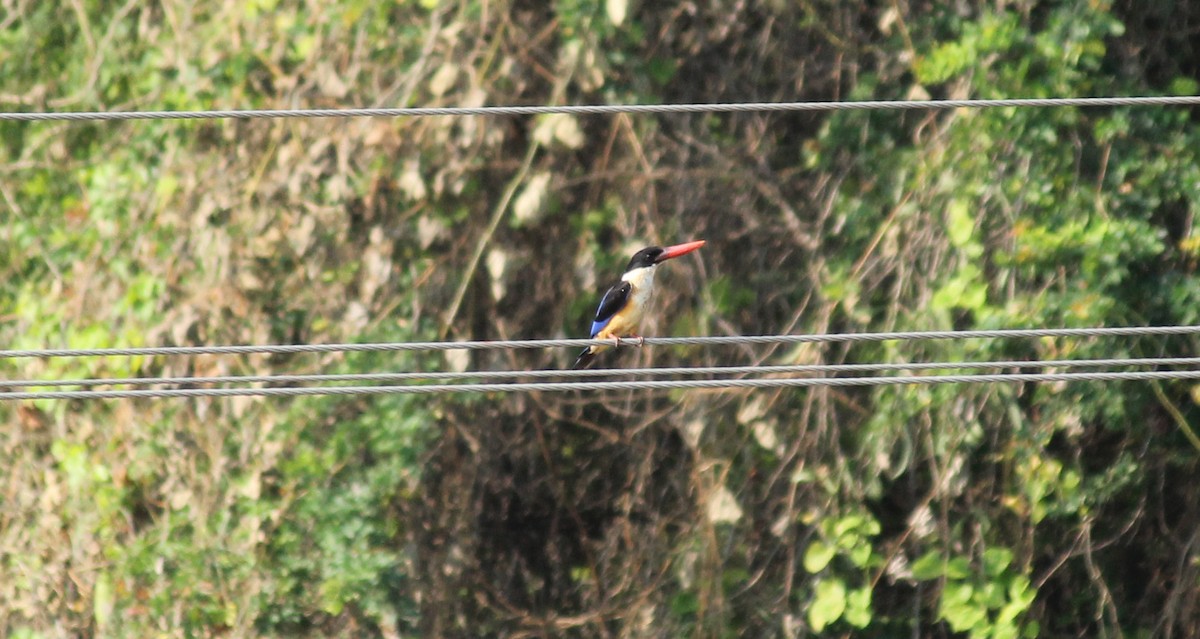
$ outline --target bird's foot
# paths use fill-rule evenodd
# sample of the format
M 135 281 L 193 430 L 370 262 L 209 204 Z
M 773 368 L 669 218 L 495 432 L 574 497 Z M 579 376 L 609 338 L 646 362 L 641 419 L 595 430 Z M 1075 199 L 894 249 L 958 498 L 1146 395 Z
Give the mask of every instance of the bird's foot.
M 613 337 L 614 341 L 614 346 L 617 348 L 621 347 L 623 343 L 627 343 L 631 341 L 636 346 L 640 348 L 644 346 L 646 337 L 634 335 L 632 340 L 626 340 L 623 342 L 621 337 L 615 336 Z
M 613 336 L 614 344 L 615 348 L 620 348 L 625 343 L 629 343 L 630 341 L 639 348 L 644 346 L 645 342 L 645 338 L 642 336 L 633 335 L 634 340 L 626 340 L 623 342 L 621 337 L 617 336 Z

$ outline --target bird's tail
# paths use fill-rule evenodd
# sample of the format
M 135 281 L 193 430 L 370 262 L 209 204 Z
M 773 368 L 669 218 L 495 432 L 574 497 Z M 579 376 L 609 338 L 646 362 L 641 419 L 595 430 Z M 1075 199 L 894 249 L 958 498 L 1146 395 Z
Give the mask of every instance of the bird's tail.
M 597 351 L 594 351 L 591 346 L 584 348 L 578 357 L 573 367 L 575 369 L 580 369 L 587 368 L 597 356 Z

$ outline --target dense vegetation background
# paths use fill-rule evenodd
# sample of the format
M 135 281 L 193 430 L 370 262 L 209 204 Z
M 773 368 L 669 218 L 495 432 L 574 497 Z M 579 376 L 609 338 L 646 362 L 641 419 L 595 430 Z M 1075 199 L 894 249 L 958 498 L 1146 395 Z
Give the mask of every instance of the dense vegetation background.
M 14 403 L 0 404 L 0 632 L 7 636 L 814 636 L 1200 636 L 1200 388 L 1184 382 L 763 391 Z M 8 348 L 581 336 L 599 288 L 639 245 L 706 238 L 709 246 L 667 268 L 652 336 L 994 327 L 1200 324 L 1199 131 L 1188 108 L 1121 108 L 517 118 L 345 119 L 0 124 L 0 341 Z M 1027 97 L 1198 93 L 1200 4 L 1095 0 L 706 2 L 255 0 L 4 1 L 0 10 L 0 108 L 7 111 Z M 1142 340 L 1044 340 L 618 352 L 611 364 L 815 363 L 1194 354 L 1195 338 Z M 531 351 L 450 358 L 417 355 L 0 361 L 0 376 L 10 378 L 566 367 L 575 353 Z

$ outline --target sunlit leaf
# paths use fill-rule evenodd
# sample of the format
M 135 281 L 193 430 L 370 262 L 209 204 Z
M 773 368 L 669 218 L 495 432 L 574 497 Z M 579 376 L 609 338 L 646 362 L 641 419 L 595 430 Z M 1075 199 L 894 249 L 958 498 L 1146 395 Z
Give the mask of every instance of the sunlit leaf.
M 844 617 L 847 623 L 859 628 L 864 628 L 868 626 L 872 618 L 872 610 L 871 606 L 872 590 L 869 585 L 848 592 Z
M 809 545 L 803 557 L 803 564 L 806 570 L 810 573 L 817 573 L 824 569 L 834 557 L 836 553 L 835 547 L 820 540 L 816 540 Z
M 846 607 L 846 587 L 840 580 L 832 579 L 826 579 L 817 582 L 814 589 L 814 598 L 810 604 L 808 611 L 808 622 L 815 632 L 820 632 L 826 627 L 841 617 Z
M 914 579 L 924 581 L 942 577 L 944 560 L 942 556 L 939 552 L 931 550 L 913 562 L 911 568 Z

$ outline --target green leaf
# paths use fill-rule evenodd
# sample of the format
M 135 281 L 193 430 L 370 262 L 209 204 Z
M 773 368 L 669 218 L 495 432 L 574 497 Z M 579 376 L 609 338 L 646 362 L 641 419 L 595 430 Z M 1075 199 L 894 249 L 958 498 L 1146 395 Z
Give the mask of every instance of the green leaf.
M 997 622 L 1001 624 L 1008 624 L 1018 619 L 1026 609 L 1020 602 L 1015 601 L 1011 601 L 1000 608 L 996 616 Z
M 832 545 L 828 544 L 821 540 L 817 540 L 810 544 L 804 555 L 803 562 L 804 568 L 810 573 L 816 573 L 821 571 L 828 565 L 835 555 L 836 550 Z
M 945 573 L 948 578 L 953 579 L 965 579 L 970 573 L 970 565 L 968 559 L 964 557 L 956 557 L 948 562 L 945 567 Z
M 991 609 L 997 609 L 1004 605 L 1006 599 L 1002 583 L 991 581 L 982 583 L 977 591 L 976 599 L 982 604 Z
M 857 529 L 864 523 L 863 517 L 856 515 L 849 515 L 838 520 L 833 527 L 833 533 L 836 538 L 840 539 L 848 533 Z
M 912 563 L 912 570 L 913 578 L 922 581 L 930 580 L 939 578 L 943 575 L 944 567 L 944 562 L 940 553 L 936 551 L 930 551 L 925 554 Z
M 971 243 L 974 234 L 976 222 L 975 218 L 970 214 L 967 201 L 959 199 L 951 202 L 946 208 L 946 231 L 952 245 L 960 249 Z
M 872 556 L 872 548 L 870 544 L 866 543 L 861 543 L 850 550 L 849 556 L 853 564 L 859 567 L 866 567 L 869 563 Z
M 970 263 L 963 263 L 952 278 L 947 281 L 934 294 L 931 300 L 932 306 L 939 309 L 947 309 L 962 308 L 972 310 L 980 310 L 987 302 L 987 284 L 982 280 L 983 274 L 978 267 Z
M 983 554 L 983 558 L 984 570 L 987 575 L 994 577 L 1003 574 L 1010 564 L 1013 558 L 1012 552 L 1006 548 L 998 547 L 986 549 Z
M 943 589 L 942 596 L 942 600 L 943 604 L 959 604 L 964 603 L 970 600 L 974 593 L 974 589 L 971 584 L 953 581 L 947 583 Z
M 673 59 L 661 57 L 656 57 L 649 60 L 646 64 L 646 70 L 651 79 L 658 85 L 665 85 L 675 78 L 679 64 Z
M 844 584 L 839 580 L 822 580 L 817 583 L 815 589 L 815 595 L 808 612 L 808 622 L 815 632 L 820 632 L 827 626 L 841 617 L 846 607 L 846 590 Z
M 847 597 L 846 609 L 843 616 L 847 623 L 859 628 L 864 628 L 870 623 L 871 617 L 871 601 L 872 591 L 869 585 L 850 592 Z
M 1181 76 L 1171 81 L 1168 93 L 1172 95 L 1190 96 L 1195 95 L 1200 91 L 1200 84 L 1193 78 Z
M 998 624 L 994 624 L 990 639 L 1018 639 L 1019 634 L 1019 630 L 1017 626 L 1010 624 Z
M 974 50 L 958 42 L 950 42 L 937 48 L 925 56 L 917 59 L 914 68 L 918 81 L 922 84 L 937 84 L 945 81 L 961 72 L 974 63 L 976 54 Z
M 1022 609 L 1031 606 L 1036 597 L 1036 591 L 1032 589 L 1028 577 L 1023 574 L 1014 578 L 1009 585 L 1008 591 L 1009 599 L 1022 605 Z
M 695 614 L 699 609 L 699 601 L 696 593 L 688 591 L 683 591 L 672 598 L 670 606 L 672 611 L 676 616 L 685 617 Z
M 341 578 L 334 578 L 326 579 L 318 588 L 318 592 L 320 596 L 322 610 L 331 615 L 336 615 L 340 614 L 346 602 L 343 591 L 345 584 Z
M 97 628 L 103 630 L 106 626 L 111 617 L 114 600 L 111 577 L 106 573 L 101 573 L 96 580 L 93 590 L 93 611 Z
M 941 611 L 941 615 L 955 632 L 966 632 L 987 621 L 987 612 L 985 608 L 971 602 L 949 603 L 944 602 Z

